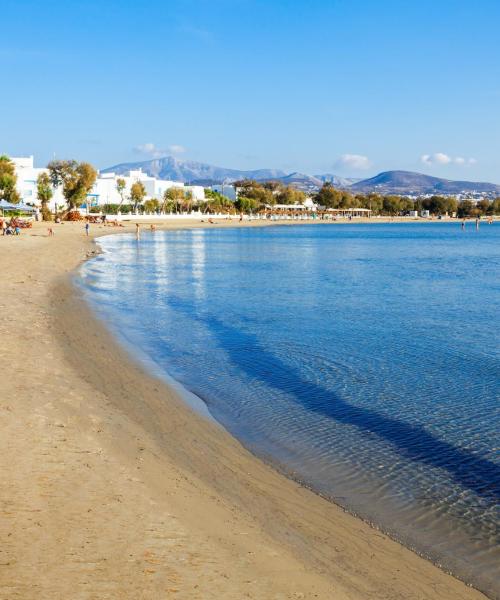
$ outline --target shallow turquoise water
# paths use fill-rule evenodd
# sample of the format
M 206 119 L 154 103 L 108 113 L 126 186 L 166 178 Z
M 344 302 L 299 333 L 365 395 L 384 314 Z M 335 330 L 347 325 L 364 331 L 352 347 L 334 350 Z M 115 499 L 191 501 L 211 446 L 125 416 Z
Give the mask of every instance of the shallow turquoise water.
M 471 227 L 463 233 L 457 224 L 336 225 L 158 232 L 144 235 L 139 243 L 131 235 L 109 236 L 99 240 L 105 253 L 83 266 L 81 276 L 87 297 L 116 333 L 203 400 L 214 417 L 255 453 L 380 527 L 498 598 L 500 465 L 499 404 L 500 378 L 499 319 L 500 225 L 482 225 L 478 233 Z

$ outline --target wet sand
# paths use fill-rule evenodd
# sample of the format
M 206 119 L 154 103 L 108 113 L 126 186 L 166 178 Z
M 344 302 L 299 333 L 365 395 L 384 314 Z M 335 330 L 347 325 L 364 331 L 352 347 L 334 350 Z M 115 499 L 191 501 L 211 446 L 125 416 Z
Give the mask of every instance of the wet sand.
M 91 226 L 91 237 L 85 237 L 82 223 L 54 226 L 55 237 L 47 238 L 45 224 L 37 224 L 18 238 L 0 238 L 0 322 L 2 373 L 0 459 L 0 539 L 0 599 L 104 599 L 108 598 L 265 599 L 473 599 L 485 597 L 338 507 L 265 466 L 216 424 L 191 411 L 170 387 L 148 374 L 128 356 L 86 306 L 71 282 L 71 272 L 96 249 L 92 236 L 134 229 Z M 197 221 L 170 224 L 172 228 L 213 225 Z M 223 226 L 242 226 L 236 220 Z

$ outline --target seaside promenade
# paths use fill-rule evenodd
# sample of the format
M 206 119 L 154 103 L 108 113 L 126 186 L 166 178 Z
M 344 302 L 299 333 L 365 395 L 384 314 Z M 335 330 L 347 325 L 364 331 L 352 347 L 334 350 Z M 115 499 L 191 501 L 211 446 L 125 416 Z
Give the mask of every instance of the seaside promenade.
M 93 236 L 134 231 L 133 224 L 122 228 L 91 226 L 88 238 L 81 222 L 54 226 L 55 236 L 47 237 L 47 224 L 37 223 L 16 236 L 0 237 L 0 353 L 2 368 L 0 459 L 0 600 L 119 599 L 253 599 L 274 600 L 319 598 L 327 600 L 404 599 L 472 600 L 484 597 L 378 531 L 262 464 L 221 428 L 191 411 L 167 385 L 150 376 L 131 360 L 84 304 L 70 280 L 73 270 L 96 251 Z M 164 225 L 168 227 L 215 227 L 198 221 Z M 249 226 L 232 221 L 217 226 Z

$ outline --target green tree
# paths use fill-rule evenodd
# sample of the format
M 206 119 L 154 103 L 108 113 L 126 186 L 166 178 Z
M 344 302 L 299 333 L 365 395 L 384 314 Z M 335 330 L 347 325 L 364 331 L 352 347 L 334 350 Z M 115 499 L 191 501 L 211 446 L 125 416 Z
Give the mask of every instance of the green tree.
M 279 188 L 277 193 L 276 198 L 278 204 L 285 204 L 289 205 L 296 204 L 302 204 L 306 198 L 306 194 L 302 191 L 289 186 Z
M 360 202 L 359 197 L 354 197 L 350 192 L 334 188 L 331 182 L 327 181 L 323 185 L 319 192 L 315 195 L 315 200 L 319 205 L 327 208 L 340 209 L 345 209 L 353 207 L 359 207 Z
M 123 204 L 125 197 L 126 183 L 125 179 L 121 178 L 117 178 L 116 183 L 116 189 L 121 199 L 119 206 Z
M 15 166 L 11 159 L 7 155 L 2 155 L 0 158 L 0 200 L 4 200 L 11 203 L 16 204 L 20 203 L 21 198 L 16 188 L 17 178 L 15 170 Z
M 191 190 L 187 190 L 184 195 L 184 200 L 182 205 L 182 209 L 187 212 L 189 212 L 192 210 L 194 202 L 193 193 Z
M 253 180 L 243 180 L 234 184 L 237 191 L 238 198 L 246 198 L 256 201 L 250 204 L 255 204 L 259 207 L 266 205 L 272 205 L 276 203 L 276 197 L 272 190 Z
M 281 182 L 273 180 L 262 183 L 262 187 L 274 193 L 278 193 L 282 191 L 285 187 Z
M 393 216 L 398 214 L 401 209 L 401 197 L 393 195 L 387 195 L 389 196 L 384 196 L 383 201 L 383 207 L 382 209 L 385 214 L 388 214 Z
M 162 209 L 166 211 L 173 208 L 176 212 L 180 212 L 185 198 L 185 192 L 183 188 L 175 186 L 166 189 L 163 195 L 163 202 Z
M 315 201 L 321 206 L 328 208 L 338 208 L 340 203 L 341 194 L 338 190 L 334 188 L 331 182 L 328 181 L 323 184 L 323 186 L 315 196 Z
M 156 212 L 160 206 L 160 202 L 156 199 L 152 198 L 147 200 L 144 203 L 144 210 L 147 212 Z
M 375 214 L 379 214 L 382 210 L 383 206 L 383 198 L 379 195 L 375 193 L 371 193 L 367 195 L 361 194 L 356 195 L 354 201 L 357 207 L 366 208 L 370 210 Z
M 414 210 L 414 203 L 411 199 L 406 197 L 402 197 L 400 201 L 400 210 L 404 212 L 408 212 Z
M 460 218 L 468 217 L 473 215 L 474 207 L 474 203 L 470 200 L 467 199 L 463 200 L 458 204 L 457 215 Z
M 239 212 L 250 213 L 257 211 L 260 207 L 260 203 L 257 199 L 239 195 L 235 203 L 235 207 Z
M 205 195 L 206 201 L 203 206 L 204 208 L 204 212 L 219 213 L 226 212 L 224 213 L 229 213 L 234 211 L 234 205 L 233 201 L 224 195 L 219 192 L 213 190 L 209 188 L 205 188 Z
M 50 161 L 47 167 L 49 171 L 49 177 L 52 185 L 54 189 L 56 189 L 63 184 L 66 174 L 70 167 L 71 161 L 59 160 Z
M 456 198 L 454 197 L 447 197 L 446 212 L 450 215 L 457 212 L 458 206 L 458 202 Z
M 339 196 L 338 205 L 340 209 L 354 208 L 355 206 L 355 200 L 354 196 L 350 193 L 349 192 L 340 190 L 341 191 L 338 191 Z
M 48 166 L 50 181 L 54 187 L 62 186 L 63 194 L 68 205 L 69 210 L 73 210 L 80 206 L 86 199 L 88 194 L 91 190 L 97 178 L 97 172 L 88 162 L 78 162 L 74 160 L 59 160 L 51 161 Z
M 142 182 L 137 181 L 132 184 L 130 192 L 130 198 L 132 203 L 134 207 L 134 212 L 136 212 L 138 207 L 143 201 L 146 195 L 146 191 L 144 186 Z
M 482 216 L 488 214 L 488 212 L 490 207 L 490 203 L 487 199 L 483 199 L 479 201 L 478 200 L 476 207 Z
M 434 195 L 429 198 L 427 198 L 422 201 L 422 205 L 425 210 L 429 210 L 430 213 L 436 215 L 442 215 L 448 212 L 449 206 L 449 202 L 448 198 L 442 196 Z
M 37 196 L 41 203 L 41 207 L 42 217 L 44 221 L 50 221 L 52 218 L 48 205 L 53 196 L 53 192 L 49 175 L 45 172 L 43 172 L 38 175 L 37 182 Z

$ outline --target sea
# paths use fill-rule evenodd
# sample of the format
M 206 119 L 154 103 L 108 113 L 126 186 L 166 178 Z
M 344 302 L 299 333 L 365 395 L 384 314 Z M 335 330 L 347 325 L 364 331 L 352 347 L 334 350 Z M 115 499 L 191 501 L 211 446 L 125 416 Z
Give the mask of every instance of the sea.
M 500 597 L 500 223 L 482 225 L 436 223 L 332 224 L 172 230 L 143 233 L 139 241 L 130 233 L 99 238 L 102 254 L 82 265 L 77 281 L 90 305 L 127 347 L 200 401 L 205 410 L 254 454 L 496 599 Z

